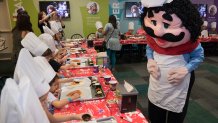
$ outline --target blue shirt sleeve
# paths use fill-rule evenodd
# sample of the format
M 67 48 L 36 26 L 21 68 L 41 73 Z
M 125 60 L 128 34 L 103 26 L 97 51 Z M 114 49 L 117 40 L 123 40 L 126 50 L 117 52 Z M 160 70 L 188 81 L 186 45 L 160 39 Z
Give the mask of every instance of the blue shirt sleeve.
M 153 52 L 153 48 L 152 50 L 151 48 L 148 44 L 146 47 L 146 53 L 147 59 L 154 59 L 153 54 L 154 50 Z
M 189 54 L 190 57 L 187 65 L 186 66 L 186 67 L 188 70 L 190 72 L 194 70 L 198 67 L 201 62 L 203 62 L 204 58 L 204 51 L 202 46 L 201 45 L 200 43 L 197 48 Z

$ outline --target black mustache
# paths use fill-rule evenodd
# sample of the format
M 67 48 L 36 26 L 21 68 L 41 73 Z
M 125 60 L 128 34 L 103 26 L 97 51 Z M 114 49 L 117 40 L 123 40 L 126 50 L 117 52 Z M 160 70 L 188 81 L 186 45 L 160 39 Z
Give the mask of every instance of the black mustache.
M 144 30 L 145 30 L 147 34 L 155 38 L 159 38 L 170 42 L 176 42 L 180 41 L 184 38 L 185 34 L 186 33 L 182 32 L 177 36 L 176 36 L 171 33 L 167 33 L 160 37 L 155 35 L 154 32 L 154 30 L 152 28 L 144 26 Z

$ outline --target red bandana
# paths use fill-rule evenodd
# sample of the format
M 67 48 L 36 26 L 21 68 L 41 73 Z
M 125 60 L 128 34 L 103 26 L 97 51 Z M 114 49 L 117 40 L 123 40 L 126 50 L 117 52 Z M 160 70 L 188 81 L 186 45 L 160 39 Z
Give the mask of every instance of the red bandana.
M 171 55 L 179 55 L 189 53 L 193 51 L 199 44 L 199 41 L 193 42 L 189 41 L 186 43 L 178 46 L 166 48 L 161 48 L 163 47 L 158 46 L 152 37 L 148 35 L 146 35 L 147 40 L 147 44 L 156 52 L 160 54 Z

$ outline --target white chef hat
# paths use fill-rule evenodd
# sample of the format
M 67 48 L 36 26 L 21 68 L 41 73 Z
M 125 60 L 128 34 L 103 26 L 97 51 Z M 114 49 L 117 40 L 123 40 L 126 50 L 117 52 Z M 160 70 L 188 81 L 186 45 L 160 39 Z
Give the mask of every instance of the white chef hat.
M 53 31 L 46 26 L 43 26 L 44 33 L 46 33 L 52 36 L 55 35 Z
M 3 88 L 1 93 L 0 106 L 0 118 L 2 123 L 19 123 L 23 122 L 22 119 L 23 115 L 22 114 L 22 109 L 20 105 L 20 98 L 21 94 L 19 93 L 19 89 L 17 84 L 13 79 L 9 78 L 8 78 Z
M 206 21 L 205 21 L 202 23 L 204 24 L 202 25 L 207 27 L 208 26 L 208 22 Z
M 157 7 L 161 6 L 166 3 L 170 3 L 174 0 L 141 0 L 141 2 L 143 6 L 148 8 L 153 7 Z
M 97 30 L 101 28 L 103 28 L 102 22 L 98 21 L 96 21 L 95 25 Z
M 216 22 L 212 22 L 211 24 L 211 28 L 216 28 Z
M 33 32 L 29 32 L 24 38 L 21 42 L 22 46 L 30 51 L 33 55 L 38 56 L 40 56 L 49 48 L 44 42 L 40 41 L 40 40 Z
M 52 36 L 46 33 L 44 33 L 40 35 L 39 38 L 40 40 L 46 44 L 49 48 L 49 50 L 50 48 L 52 52 L 57 52 L 58 50 L 55 45 L 55 42 Z
M 25 75 L 29 78 L 35 90 L 38 97 L 40 97 L 47 93 L 49 91 L 50 87 L 46 81 L 43 74 L 42 74 L 43 72 L 39 67 L 34 61 L 33 58 L 27 49 L 23 48 L 20 52 L 19 55 L 18 60 L 16 65 L 14 74 L 14 78 L 17 83 L 19 83 L 21 78 Z
M 129 30 L 134 30 L 134 22 L 129 22 L 128 27 Z
M 54 34 L 55 34 L 59 33 L 59 29 L 60 31 L 59 26 L 56 21 L 50 21 L 51 30 L 52 30 Z
M 46 82 L 50 83 L 52 79 L 56 76 L 56 73 L 48 62 L 45 57 L 37 56 L 39 57 L 34 57 L 34 60 L 37 64 L 41 70 L 42 72 L 43 70 L 44 79 L 45 77 Z
M 20 92 L 21 96 L 20 100 L 21 102 L 20 106 L 22 107 L 23 115 L 23 121 L 25 121 L 25 123 L 49 123 L 49 122 L 48 118 L 43 109 L 38 97 L 37 96 L 36 92 L 35 92 L 33 87 L 31 83 L 29 78 L 25 75 L 20 78 L 19 87 Z
M 43 109 L 38 97 L 37 96 L 36 92 L 35 92 L 33 87 L 31 83 L 29 78 L 28 77 L 24 75 L 20 80 L 19 85 L 19 87 L 21 95 L 22 104 L 19 106 L 22 106 L 23 114 L 24 114 L 23 121 L 25 121 L 25 123 L 49 123 L 49 122 L 48 118 Z

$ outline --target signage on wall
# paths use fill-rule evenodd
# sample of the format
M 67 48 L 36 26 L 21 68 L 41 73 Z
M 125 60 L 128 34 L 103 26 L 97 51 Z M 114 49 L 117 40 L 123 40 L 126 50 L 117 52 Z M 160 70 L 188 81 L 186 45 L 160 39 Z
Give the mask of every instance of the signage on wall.
M 121 18 L 120 7 L 119 8 L 120 4 L 119 2 L 113 2 L 111 7 L 112 9 L 112 14 L 116 17 L 117 21 L 117 25 L 119 29 L 120 27 L 120 16 Z
M 108 18 L 108 2 L 110 1 L 106 0 L 101 0 L 103 1 L 96 0 L 92 0 L 88 2 L 85 5 L 85 6 L 80 7 L 80 11 L 82 16 L 81 15 L 82 19 L 83 27 L 83 32 L 85 36 L 90 35 L 88 34 L 96 32 L 96 28 L 95 25 L 96 21 L 101 21 L 103 24 L 107 22 Z
M 210 5 L 208 11 L 208 12 L 211 16 L 215 16 L 217 13 L 217 7 L 214 5 Z
M 99 4 L 96 2 L 89 2 L 87 5 L 87 7 L 88 13 L 94 15 L 98 13 L 100 9 Z
M 213 23 L 217 21 L 216 20 L 217 9 L 216 5 L 210 5 L 208 8 L 208 13 L 207 20 L 209 24 L 209 28 L 216 27 L 216 23 Z
M 17 10 L 21 8 L 23 8 L 22 3 L 22 1 L 21 0 L 17 1 L 19 0 L 13 0 L 14 2 L 14 10 L 12 16 L 13 19 L 11 20 L 16 21 L 17 19 Z

